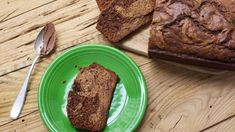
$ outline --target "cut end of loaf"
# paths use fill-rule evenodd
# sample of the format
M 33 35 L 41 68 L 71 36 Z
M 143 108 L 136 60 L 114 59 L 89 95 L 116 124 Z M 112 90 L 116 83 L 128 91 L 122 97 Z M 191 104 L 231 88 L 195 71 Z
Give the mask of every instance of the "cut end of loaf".
M 155 0 L 133 0 L 129 1 L 121 0 L 114 0 L 108 8 L 102 11 L 98 19 L 97 26 L 96 28 L 111 42 L 118 42 L 131 33 L 152 20 L 152 13 L 154 6 Z

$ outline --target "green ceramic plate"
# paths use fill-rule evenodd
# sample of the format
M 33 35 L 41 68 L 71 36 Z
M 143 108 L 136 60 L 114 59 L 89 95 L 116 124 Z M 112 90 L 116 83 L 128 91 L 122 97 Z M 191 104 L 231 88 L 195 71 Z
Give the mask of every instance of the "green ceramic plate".
M 136 64 L 126 55 L 122 52 L 114 48 L 107 46 L 96 44 L 86 44 L 88 45 L 78 46 L 69 50 L 65 52 L 61 55 L 49 66 L 44 74 L 40 83 L 38 95 L 38 102 L 40 114 L 43 121 L 47 127 L 51 131 L 55 131 L 68 132 L 77 131 L 70 123 L 67 117 L 66 108 L 66 103 L 68 92 L 71 88 L 74 79 L 77 74 L 80 67 L 88 66 L 90 64 L 94 62 L 98 63 L 111 70 L 118 74 L 120 81 L 117 86 L 115 90 L 110 110 L 109 111 L 109 116 L 106 127 L 105 126 L 104 131 L 131 131 L 135 130 L 142 119 L 146 110 L 147 100 L 146 84 L 143 76 L 140 70 Z

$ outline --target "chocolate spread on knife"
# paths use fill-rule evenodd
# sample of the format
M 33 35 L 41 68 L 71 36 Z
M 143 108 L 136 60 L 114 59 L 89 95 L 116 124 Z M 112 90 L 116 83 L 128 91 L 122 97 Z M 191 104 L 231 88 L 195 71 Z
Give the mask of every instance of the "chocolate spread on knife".
M 54 24 L 50 23 L 48 24 L 46 24 L 43 30 L 44 30 L 43 41 L 43 47 L 41 51 L 41 55 L 43 56 L 47 55 L 55 48 L 55 44 L 56 36 Z

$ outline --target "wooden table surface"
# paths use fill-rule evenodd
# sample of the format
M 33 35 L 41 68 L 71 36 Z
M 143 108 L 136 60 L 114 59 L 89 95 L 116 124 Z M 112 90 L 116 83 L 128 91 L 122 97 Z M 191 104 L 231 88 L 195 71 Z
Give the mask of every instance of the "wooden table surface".
M 95 29 L 97 17 L 100 13 L 94 0 L 2 0 L 0 2 L 0 92 L 0 132 L 7 131 L 47 131 L 39 116 L 37 101 L 38 85 L 43 73 L 48 65 L 62 52 L 67 49 L 82 43 L 107 42 L 99 32 Z M 192 71 L 154 60 L 125 51 L 124 52 L 128 55 L 136 62 L 141 69 L 147 82 L 148 88 L 148 107 L 144 118 L 137 131 L 146 132 L 150 131 L 163 132 L 168 131 L 181 132 L 214 131 L 235 132 L 235 72 L 230 72 L 220 75 L 213 75 Z M 57 48 L 55 53 L 49 57 L 41 60 L 36 66 L 33 75 L 31 79 L 30 86 L 24 108 L 19 119 L 13 121 L 9 118 L 9 114 L 12 104 L 20 89 L 33 58 L 35 57 L 33 49 L 33 44 L 36 36 L 43 25 L 48 22 L 54 22 L 57 32 Z

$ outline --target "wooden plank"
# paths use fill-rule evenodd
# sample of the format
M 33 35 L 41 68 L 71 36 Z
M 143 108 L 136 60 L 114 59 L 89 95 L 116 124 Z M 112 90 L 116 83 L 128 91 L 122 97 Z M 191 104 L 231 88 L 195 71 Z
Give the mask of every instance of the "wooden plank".
M 57 36 L 57 51 L 62 51 L 67 48 L 75 45 L 79 43 L 85 42 L 94 38 L 95 37 L 99 38 L 99 32 L 95 30 L 95 25 L 96 19 L 98 15 L 98 11 L 97 6 L 94 1 L 84 1 L 65 0 L 61 0 L 46 5 L 36 9 L 4 22 L 0 23 L 0 41 L 0 76 L 12 71 L 19 69 L 26 66 L 32 62 L 25 59 L 34 57 L 33 48 L 33 43 L 36 36 L 40 29 L 44 24 L 48 22 L 52 22 L 56 24 Z M 103 40 L 101 41 L 97 40 L 96 42 L 104 42 Z M 4 52 L 7 48 L 8 52 Z
M 168 65 L 162 63 L 152 62 L 141 67 L 147 81 L 148 87 L 148 108 L 143 122 L 141 126 L 140 131 L 148 130 L 149 131 L 199 131 L 228 117 L 235 114 L 235 106 L 233 105 L 235 102 L 235 88 L 234 90 L 235 81 L 230 81 L 235 79 L 235 73 L 230 73 L 223 75 L 218 76 L 188 71 L 184 69 L 175 67 L 174 69 Z
M 30 114 L 23 117 L 13 122 L 12 122 L 0 127 L 0 131 L 17 131 L 21 132 L 27 131 L 33 129 L 34 129 L 35 132 L 41 132 L 47 131 L 47 129 L 44 125 L 40 118 L 38 110 L 37 111 L 30 113 Z M 218 125 L 203 132 L 219 132 L 227 130 L 225 131 L 228 132 L 234 132 L 235 128 L 235 118 L 232 119 L 228 121 Z M 140 132 L 144 132 L 147 130 L 137 130 Z M 176 131 L 175 129 L 174 131 Z M 141 129 L 141 126 L 140 127 Z
M 0 18 L 0 22 L 6 21 L 15 17 L 23 14 L 27 12 L 35 9 L 50 3 L 54 1 L 55 0 L 39 0 L 41 1 L 35 0 L 31 0 L 30 2 L 27 0 L 1 0 L 0 3 Z
M 11 121 L 10 116 L 10 111 L 13 103 L 23 83 L 25 77 L 28 70 L 28 68 L 26 68 L 13 73 L 12 73 L 2 77 L 0 77 L 0 90 L 1 88 L 0 97 L 0 126 L 6 123 Z M 38 109 L 37 102 L 37 98 L 38 88 L 39 82 L 44 71 L 47 65 L 45 63 L 44 65 L 42 64 L 39 65 L 37 64 L 33 73 L 33 75 L 31 78 L 30 84 L 29 87 L 29 92 L 28 90 L 26 101 L 24 106 L 23 111 L 20 117 L 24 116 Z M 47 60 L 46 60 L 47 62 L 49 61 Z
M 43 132 L 47 131 L 46 127 L 44 127 L 43 122 L 42 122 L 38 111 L 35 111 L 30 114 L 15 121 L 11 122 L 6 125 L 0 127 L 0 131 L 3 132 L 9 131 L 10 132 L 23 132 L 30 131 L 39 132 Z
M 166 131 L 170 130 L 175 131 L 199 131 L 226 118 L 231 115 L 235 114 L 235 106 L 233 105 L 235 102 L 235 90 L 233 87 L 235 82 L 231 81 L 235 79 L 235 73 L 229 73 L 219 76 L 204 74 L 176 67 L 173 69 L 168 65 L 160 62 L 148 62 L 140 64 L 148 86 L 148 107 L 143 121 L 139 128 L 139 131 Z M 9 74 L 1 78 L 2 82 L 0 83 L 0 87 L 4 86 L 0 96 L 0 106 L 5 105 L 0 110 L 1 122 L 3 128 L 5 123 L 7 126 L 11 120 L 9 119 L 8 114 L 13 100 L 18 92 L 22 76 L 26 74 L 26 69 L 22 69 L 22 70 Z M 37 100 L 36 96 L 38 83 L 41 77 L 41 75 L 47 65 L 52 60 L 48 59 L 38 65 L 37 64 L 32 81 L 31 90 L 29 91 L 26 104 L 24 108 L 22 116 L 29 114 L 37 109 Z M 138 56 L 134 59 L 138 62 L 142 61 L 142 57 Z M 18 126 L 19 130 L 27 129 Z M 9 94 L 4 100 L 2 97 L 8 94 Z M 41 120 L 36 123 L 41 125 Z
M 230 132 L 234 132 L 235 128 L 235 118 L 233 118 L 225 122 L 222 122 L 222 123 L 215 126 L 211 128 L 201 132 L 224 132 L 222 131 Z
M 134 53 L 136 53 L 147 57 L 148 55 L 148 44 L 150 28 L 150 24 L 151 23 L 147 24 L 146 25 L 139 29 L 135 32 L 134 32 L 128 36 L 124 40 L 117 44 L 118 45 L 121 47 Z
M 38 110 L 36 111 L 31 113 L 15 121 L 9 123 L 5 125 L 0 127 L 0 131 L 6 131 L 6 130 L 10 132 L 14 131 L 21 132 L 27 131 L 33 129 L 34 129 L 35 132 L 41 132 L 47 131 L 47 128 L 46 128 L 41 120 Z M 227 130 L 225 131 L 228 132 L 234 132 L 235 128 L 235 118 L 234 118 L 230 120 L 226 122 L 225 122 L 207 130 L 201 132 L 219 132 Z M 136 130 L 140 132 L 145 132 L 146 130 Z M 175 131 L 177 130 L 173 130 L 171 131 Z M 152 130 L 147 130 L 149 131 L 151 131 Z M 141 126 L 140 127 L 141 129 Z

